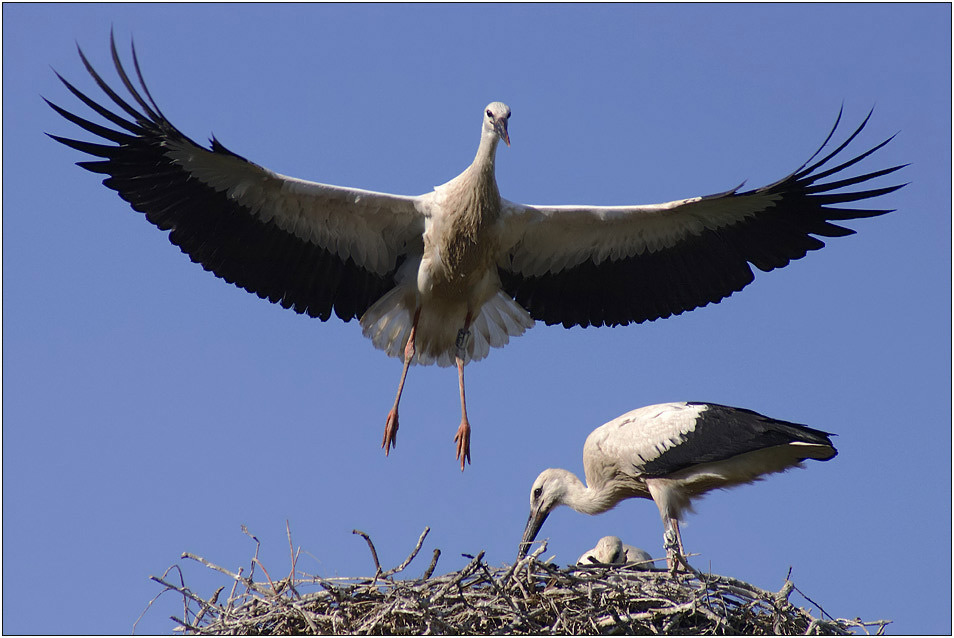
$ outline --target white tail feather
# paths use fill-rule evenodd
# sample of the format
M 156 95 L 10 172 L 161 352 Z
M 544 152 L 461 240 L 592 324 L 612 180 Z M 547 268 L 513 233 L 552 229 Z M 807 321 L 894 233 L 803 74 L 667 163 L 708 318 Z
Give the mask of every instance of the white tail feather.
M 465 363 L 482 359 L 488 355 L 491 347 L 501 347 L 507 344 L 510 338 L 522 335 L 535 322 L 523 308 L 503 292 L 499 291 L 481 307 L 476 318 L 472 320 L 471 337 L 466 349 Z M 390 291 L 369 308 L 361 319 L 363 334 L 370 339 L 376 348 L 383 350 L 390 356 L 402 359 L 411 328 L 414 298 L 399 286 Z M 463 326 L 466 310 L 463 305 L 454 313 L 443 307 L 441 312 L 429 313 L 426 306 L 422 309 L 415 339 L 416 355 L 412 363 L 426 365 L 436 364 L 442 367 L 454 365 L 457 352 L 456 344 L 458 332 Z

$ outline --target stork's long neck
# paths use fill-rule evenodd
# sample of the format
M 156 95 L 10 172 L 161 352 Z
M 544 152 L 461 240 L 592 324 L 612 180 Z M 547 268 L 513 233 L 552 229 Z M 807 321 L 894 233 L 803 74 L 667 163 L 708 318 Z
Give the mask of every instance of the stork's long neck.
M 495 153 L 499 137 L 493 132 L 484 129 L 475 159 L 465 171 L 451 182 L 447 207 L 456 216 L 454 233 L 449 235 L 451 242 L 458 240 L 475 243 L 481 228 L 495 221 L 500 213 L 500 198 L 495 178 L 494 167 Z M 452 253 L 459 250 L 449 246 L 445 252 L 452 261 L 463 256 L 454 257 Z
M 498 135 L 493 130 L 485 129 L 482 130 L 481 138 L 475 158 L 471 165 L 470 169 L 476 172 L 481 176 L 477 179 L 483 179 L 489 176 L 491 180 L 495 180 L 495 157 L 499 139 Z
M 604 512 L 612 508 L 616 503 L 618 499 L 614 499 L 612 492 L 604 487 L 590 487 L 583 484 L 578 477 L 567 470 L 564 482 L 565 490 L 562 502 L 578 512 L 592 515 Z

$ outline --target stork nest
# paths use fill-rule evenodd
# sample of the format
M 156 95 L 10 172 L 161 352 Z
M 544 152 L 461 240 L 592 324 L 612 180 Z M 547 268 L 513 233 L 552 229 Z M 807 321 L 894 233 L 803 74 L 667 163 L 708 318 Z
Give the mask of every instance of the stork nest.
M 173 631 L 185 633 L 242 635 L 349 634 L 385 635 L 426 634 L 677 634 L 882 635 L 889 620 L 834 619 L 797 589 L 788 577 L 779 592 L 770 592 L 732 578 L 690 570 L 673 574 L 662 570 L 647 571 L 618 566 L 580 566 L 565 569 L 538 559 L 547 547 L 545 542 L 532 554 L 510 566 L 493 567 L 484 562 L 482 551 L 460 571 L 432 577 L 441 550 L 435 550 L 430 564 L 420 579 L 395 579 L 417 555 L 430 528 L 426 528 L 406 561 L 389 570 L 382 570 L 372 541 L 364 532 L 353 530 L 368 542 L 376 574 L 362 578 L 324 578 L 297 571 L 296 563 L 300 550 L 291 552 L 291 573 L 274 581 L 258 559 L 259 540 L 243 529 L 257 544 L 247 577 L 241 567 L 236 573 L 187 552 L 181 556 L 221 573 L 228 581 L 206 599 L 187 588 L 180 565 L 171 566 L 161 577 L 150 577 L 165 588 L 149 604 L 145 611 L 163 594 L 172 590 L 182 596 L 184 609 Z M 820 611 L 818 617 L 788 600 L 794 591 Z M 170 582 L 169 574 L 176 570 L 179 583 Z M 220 599 L 227 586 L 231 588 L 225 600 Z

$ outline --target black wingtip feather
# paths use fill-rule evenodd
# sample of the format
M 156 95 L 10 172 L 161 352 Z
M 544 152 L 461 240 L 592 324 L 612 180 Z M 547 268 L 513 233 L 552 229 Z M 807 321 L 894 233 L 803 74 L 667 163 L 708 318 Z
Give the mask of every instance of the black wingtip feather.
M 764 209 L 725 226 L 707 227 L 698 234 L 685 233 L 679 241 L 669 247 L 595 265 L 589 262 L 558 272 L 537 277 L 523 276 L 503 267 L 500 273 L 504 289 L 526 308 L 534 319 L 565 326 L 616 325 L 664 318 L 719 301 L 743 288 L 755 278 L 749 264 L 763 271 L 778 269 L 826 245 L 819 237 L 843 237 L 856 232 L 832 222 L 880 216 L 894 210 L 845 208 L 836 205 L 871 199 L 893 193 L 907 184 L 857 190 L 844 190 L 882 178 L 908 165 L 903 164 L 825 183 L 819 181 L 852 167 L 888 144 L 895 135 L 831 168 L 823 167 L 846 150 L 870 122 L 874 109 L 830 152 L 824 153 L 843 120 L 844 104 L 821 146 L 795 171 L 773 184 L 741 193 L 739 188 L 703 198 L 709 200 L 751 196 L 767 197 L 772 203 Z
M 84 153 L 105 159 L 77 162 L 83 169 L 108 176 L 102 182 L 159 228 L 169 232 L 168 239 L 192 259 L 217 276 L 259 296 L 323 320 L 335 313 L 346 321 L 357 318 L 393 285 L 393 273 L 374 274 L 316 245 L 280 229 L 274 222 L 263 222 L 226 195 L 206 186 L 166 154 L 170 143 L 195 146 L 197 152 L 206 152 L 164 118 L 144 81 L 133 42 L 132 47 L 133 67 L 142 92 L 136 87 L 122 63 L 111 30 L 110 49 L 117 74 L 128 96 L 140 109 L 134 107 L 106 83 L 77 44 L 78 54 L 87 72 L 114 106 L 108 109 L 90 98 L 53 70 L 57 77 L 76 98 L 119 130 L 115 130 L 87 120 L 47 100 L 52 109 L 69 122 L 101 139 L 117 145 L 105 145 L 46 133 L 53 140 Z M 213 138 L 211 152 L 241 158 Z

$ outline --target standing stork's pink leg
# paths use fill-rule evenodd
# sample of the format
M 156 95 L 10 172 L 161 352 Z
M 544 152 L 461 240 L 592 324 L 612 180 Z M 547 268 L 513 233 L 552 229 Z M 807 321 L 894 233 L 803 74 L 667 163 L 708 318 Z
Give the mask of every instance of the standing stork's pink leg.
M 398 408 L 410 363 L 415 353 L 415 348 L 414 343 L 416 330 L 421 310 L 419 307 L 414 315 L 411 329 L 404 353 L 404 361 L 403 368 L 395 401 L 393 406 L 387 416 L 385 429 L 381 447 L 385 449 L 387 457 L 391 447 L 396 447 L 396 436 L 399 428 L 398 421 Z
M 467 417 L 464 378 L 464 357 L 467 341 L 470 337 L 469 329 L 472 319 L 471 312 L 466 315 L 464 327 L 458 332 L 456 362 L 458 370 L 462 418 L 460 425 L 455 436 L 457 456 L 463 472 L 466 463 L 470 463 L 470 436 L 471 428 Z
M 665 543 L 667 554 L 667 565 L 670 572 L 675 573 L 681 563 L 686 561 L 680 532 L 678 519 L 673 518 L 666 521 Z

